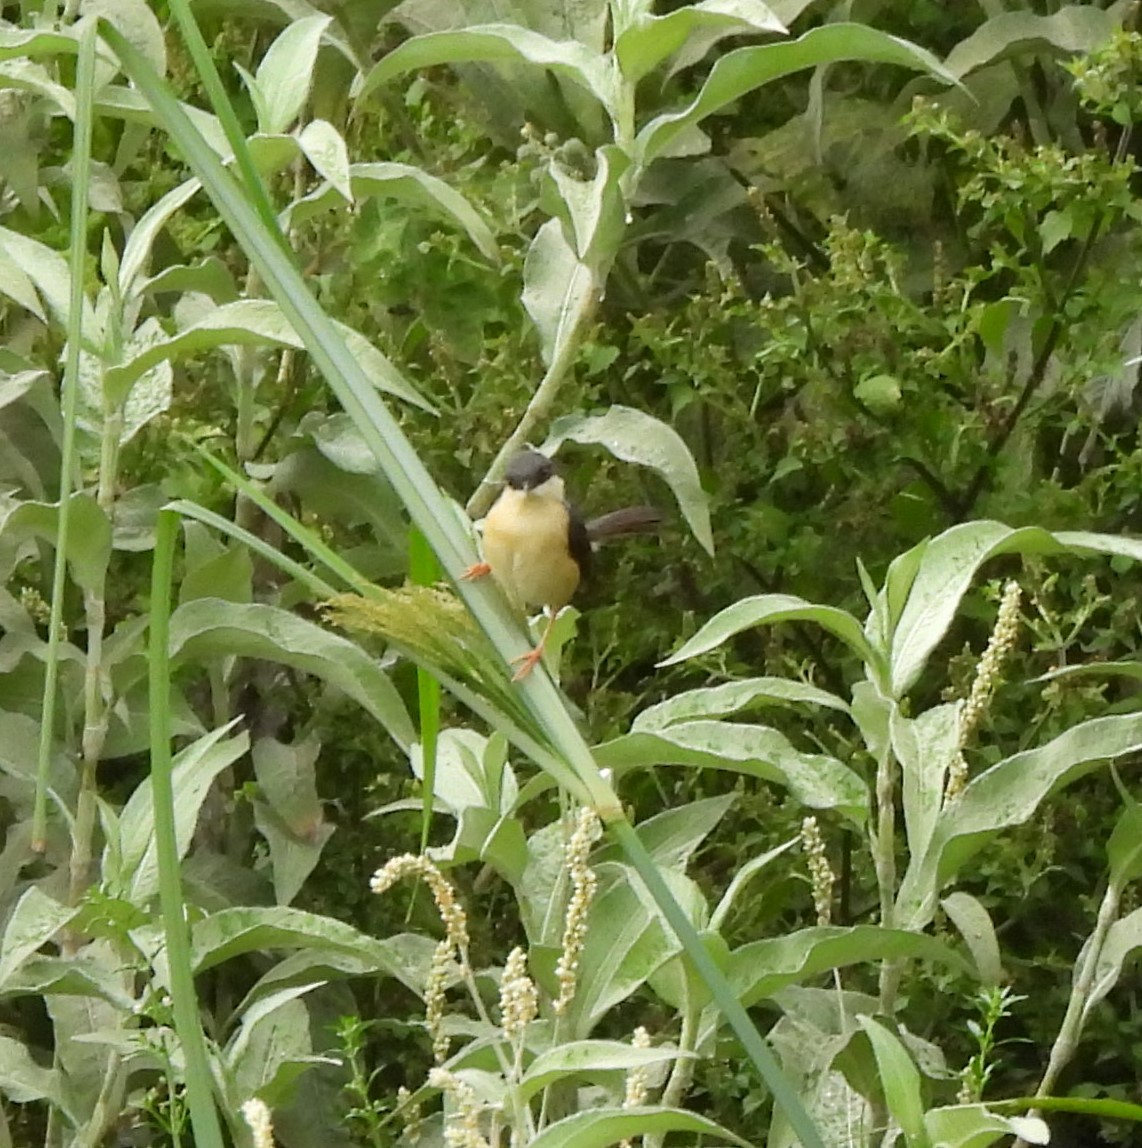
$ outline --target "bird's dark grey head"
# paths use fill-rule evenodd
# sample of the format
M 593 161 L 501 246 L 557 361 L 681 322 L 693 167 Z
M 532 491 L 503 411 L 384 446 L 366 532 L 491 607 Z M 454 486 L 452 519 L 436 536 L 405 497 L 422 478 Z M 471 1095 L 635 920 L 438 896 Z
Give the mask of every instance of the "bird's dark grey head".
M 517 490 L 528 491 L 536 489 L 553 476 L 555 472 L 553 463 L 548 457 L 536 451 L 528 450 L 515 455 L 506 467 L 505 478 L 507 485 Z

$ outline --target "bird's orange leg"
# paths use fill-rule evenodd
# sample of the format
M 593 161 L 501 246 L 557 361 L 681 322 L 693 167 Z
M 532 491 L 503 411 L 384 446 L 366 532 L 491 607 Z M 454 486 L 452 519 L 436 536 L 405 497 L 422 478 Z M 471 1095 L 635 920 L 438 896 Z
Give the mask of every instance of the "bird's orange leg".
M 542 659 L 547 641 L 558 615 L 552 612 L 544 610 L 548 615 L 547 625 L 539 642 L 536 647 L 527 653 L 512 659 L 512 664 L 521 663 L 513 676 L 512 681 L 517 682 L 527 677 Z
M 491 573 L 491 567 L 485 560 L 474 564 L 466 569 L 461 575 L 461 580 L 474 580 L 485 577 Z

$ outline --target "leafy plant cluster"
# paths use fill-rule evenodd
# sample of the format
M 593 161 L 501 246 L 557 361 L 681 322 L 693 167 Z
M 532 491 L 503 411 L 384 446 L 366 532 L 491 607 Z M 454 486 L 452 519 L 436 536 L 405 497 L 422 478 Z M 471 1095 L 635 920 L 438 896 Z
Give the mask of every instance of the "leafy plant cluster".
M 1130 767 L 1142 746 L 1134 689 L 1139 327 L 1133 130 L 1138 44 L 1127 5 L 996 11 L 977 19 L 936 6 L 871 5 L 866 24 L 805 0 L 659 6 L 639 0 L 511 7 L 360 0 L 329 14 L 294 0 L 224 14 L 120 0 L 93 7 L 27 3 L 0 27 L 0 474 L 0 724 L 0 1144 L 231 1143 L 661 1144 L 666 1137 L 774 1145 L 1042 1143 L 1067 1109 L 1121 1137 L 1140 1116 L 1118 982 L 1141 946 L 1139 812 Z M 630 500 L 678 507 L 662 539 L 600 556 L 603 580 L 557 628 L 558 666 L 518 685 L 507 668 L 528 637 L 493 589 L 460 581 L 506 459 L 527 441 L 569 458 L 569 485 L 600 509 Z

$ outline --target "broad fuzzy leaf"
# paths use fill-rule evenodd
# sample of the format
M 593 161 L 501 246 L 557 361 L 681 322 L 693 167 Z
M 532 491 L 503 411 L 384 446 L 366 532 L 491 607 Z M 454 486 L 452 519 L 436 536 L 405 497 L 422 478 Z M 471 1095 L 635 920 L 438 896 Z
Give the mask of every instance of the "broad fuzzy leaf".
M 612 405 L 603 415 L 572 415 L 557 419 L 543 448 L 545 453 L 552 453 L 563 441 L 604 445 L 616 458 L 654 470 L 670 487 L 695 537 L 708 554 L 714 555 L 714 547 L 707 498 L 702 488 L 696 464 L 683 439 L 672 427 L 644 412 L 620 405 Z
M 677 651 L 661 662 L 662 666 L 672 665 L 715 649 L 739 632 L 757 625 L 793 621 L 813 622 L 834 634 L 865 662 L 875 666 L 881 661 L 865 637 L 860 623 L 849 613 L 834 607 L 816 605 L 793 595 L 767 594 L 742 599 L 719 612 Z
M 401 697 L 379 665 L 354 643 L 283 609 L 259 603 L 242 604 L 213 599 L 195 599 L 180 606 L 171 617 L 172 654 L 185 660 L 200 660 L 215 657 L 247 656 L 279 662 L 311 674 L 337 687 L 371 713 L 406 752 L 416 734 Z
M 859 822 L 867 813 L 868 793 L 860 777 L 831 756 L 800 751 L 781 732 L 762 726 L 713 721 L 693 721 L 674 724 L 662 731 L 630 733 L 595 747 L 595 756 L 600 766 L 612 769 L 619 776 L 632 769 L 680 765 L 730 770 L 784 785 L 796 800 L 811 808 L 832 808 Z
M 814 29 L 794 41 L 736 49 L 716 61 L 696 98 L 683 110 L 657 116 L 638 132 L 635 147 L 635 161 L 645 168 L 662 154 L 676 136 L 755 89 L 797 71 L 843 61 L 864 61 L 899 65 L 912 70 L 924 71 L 951 82 L 955 80 L 930 53 L 906 41 L 864 25 L 849 23 L 834 23 Z

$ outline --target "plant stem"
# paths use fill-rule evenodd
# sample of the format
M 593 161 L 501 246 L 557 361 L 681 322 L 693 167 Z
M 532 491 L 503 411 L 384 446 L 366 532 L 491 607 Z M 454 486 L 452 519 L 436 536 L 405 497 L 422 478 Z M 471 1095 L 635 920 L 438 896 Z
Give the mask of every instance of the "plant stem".
M 1088 1003 L 1096 972 L 1108 932 L 1118 917 L 1121 888 L 1112 880 L 1103 896 L 1094 928 L 1082 953 L 1065 1014 L 1051 1051 L 1048 1064 L 1034 1095 L 1038 1097 L 1049 1096 L 1059 1076 L 1074 1055 L 1082 1030 Z M 1026 1148 L 1026 1142 L 1020 1137 L 1012 1148 Z M 1038 1110 L 1032 1110 L 1028 1115 L 1039 1115 Z
M 466 506 L 467 513 L 474 519 L 482 518 L 489 509 L 510 459 L 526 446 L 536 428 L 548 420 L 558 394 L 578 353 L 586 329 L 597 307 L 601 293 L 600 277 L 592 272 L 592 284 L 586 300 L 574 318 L 572 327 L 556 346 L 549 366 L 515 429 L 505 442 Z
M 890 746 L 886 744 L 878 763 L 876 785 L 877 826 L 871 842 L 877 879 L 880 905 L 880 926 L 890 930 L 895 927 L 896 872 L 895 855 L 895 801 L 894 786 L 895 760 Z M 879 990 L 881 1012 L 888 1017 L 894 1014 L 902 966 L 899 961 L 886 960 L 881 965 Z

